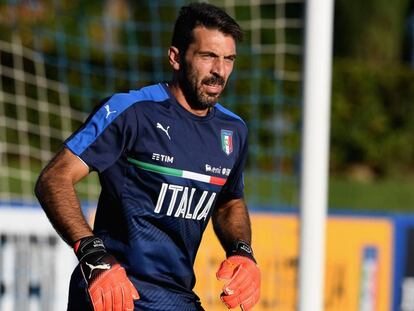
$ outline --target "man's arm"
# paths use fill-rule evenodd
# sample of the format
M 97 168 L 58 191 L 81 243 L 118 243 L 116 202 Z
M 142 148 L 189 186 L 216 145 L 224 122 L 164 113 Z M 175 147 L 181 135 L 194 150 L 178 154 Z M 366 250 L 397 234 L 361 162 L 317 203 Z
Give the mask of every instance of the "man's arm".
M 258 302 L 260 295 L 260 285 L 261 281 L 260 272 L 250 246 L 251 242 L 251 226 L 248 211 L 243 199 L 233 199 L 219 205 L 215 210 L 212 216 L 213 227 L 217 236 L 226 252 L 226 259 L 222 262 L 219 269 L 216 274 L 217 278 L 225 281 L 222 293 L 220 297 L 224 304 L 230 309 L 240 306 L 241 310 L 248 311 Z
M 213 226 L 215 232 L 220 242 L 227 253 L 232 249 L 234 241 L 242 240 L 251 245 L 251 226 L 248 211 L 245 203 L 243 199 L 234 199 L 224 203 L 216 207 L 212 216 Z
M 81 210 L 74 186 L 78 182 L 90 172 L 86 164 L 66 148 L 63 148 L 50 162 L 42 172 L 35 186 L 35 193 L 48 217 L 56 230 L 68 244 L 72 246 L 80 263 L 80 268 L 88 288 L 90 298 L 94 311 L 114 310 L 115 311 L 132 310 L 134 306 L 133 299 L 140 299 L 137 290 L 128 278 L 124 269 L 111 254 L 107 253 L 102 241 L 99 237 L 94 236 L 91 228 L 87 223 Z
M 89 174 L 89 168 L 81 160 L 64 146 L 55 156 L 43 170 L 38 179 L 35 188 L 35 193 L 41 205 L 55 229 L 67 244 L 73 246 L 75 242 L 84 237 L 93 235 L 91 227 L 88 224 L 82 212 L 78 198 L 75 191 L 74 185 Z

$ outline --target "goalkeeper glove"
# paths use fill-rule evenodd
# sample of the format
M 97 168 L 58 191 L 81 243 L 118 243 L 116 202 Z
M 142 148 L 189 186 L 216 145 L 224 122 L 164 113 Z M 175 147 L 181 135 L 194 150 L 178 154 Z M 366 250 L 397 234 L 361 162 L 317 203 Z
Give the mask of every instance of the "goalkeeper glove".
M 93 307 L 94 311 L 108 310 L 119 311 L 129 311 L 134 309 L 133 299 L 139 299 L 139 294 L 127 276 L 125 270 L 116 260 L 113 256 L 106 252 L 103 242 L 100 238 L 94 236 L 90 236 L 81 239 L 76 242 L 74 246 L 74 251 L 80 262 L 80 268 L 84 278 L 88 286 L 88 291 Z
M 223 292 L 220 297 L 224 304 L 230 309 L 240 306 L 241 310 L 248 311 L 258 302 L 260 295 L 260 284 L 261 282 L 260 271 L 253 256 L 252 250 L 249 244 L 238 239 L 234 244 L 232 249 L 227 254 L 227 259 L 222 262 L 216 275 L 219 280 L 225 280 L 226 282 L 223 288 Z

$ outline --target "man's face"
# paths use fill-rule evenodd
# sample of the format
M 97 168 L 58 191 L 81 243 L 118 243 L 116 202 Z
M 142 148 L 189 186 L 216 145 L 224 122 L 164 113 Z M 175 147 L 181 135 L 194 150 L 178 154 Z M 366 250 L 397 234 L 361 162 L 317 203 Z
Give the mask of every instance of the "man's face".
M 181 83 L 184 93 L 191 105 L 199 109 L 205 109 L 211 107 L 217 102 L 219 97 L 224 89 L 228 78 L 232 71 L 236 55 L 236 49 L 235 40 L 229 35 L 223 33 L 216 29 L 208 29 L 204 27 L 197 27 L 193 30 L 194 42 L 190 44 L 186 52 L 180 69 Z

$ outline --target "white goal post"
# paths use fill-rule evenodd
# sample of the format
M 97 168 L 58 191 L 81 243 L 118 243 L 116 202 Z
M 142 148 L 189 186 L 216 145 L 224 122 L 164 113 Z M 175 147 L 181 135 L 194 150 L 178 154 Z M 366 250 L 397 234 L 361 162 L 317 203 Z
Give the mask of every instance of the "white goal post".
M 305 32 L 305 47 L 303 103 L 302 154 L 300 198 L 300 216 L 301 222 L 299 272 L 299 311 L 319 311 L 323 310 L 325 247 L 325 223 L 327 210 L 328 184 L 329 140 L 330 112 L 332 45 L 333 15 L 333 0 L 307 0 L 306 5 Z

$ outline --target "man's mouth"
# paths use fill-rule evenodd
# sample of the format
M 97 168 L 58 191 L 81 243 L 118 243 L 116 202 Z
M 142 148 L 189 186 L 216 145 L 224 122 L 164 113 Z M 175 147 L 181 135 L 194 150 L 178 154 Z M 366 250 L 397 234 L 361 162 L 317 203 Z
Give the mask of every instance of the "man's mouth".
M 225 82 L 223 78 L 218 76 L 213 76 L 203 80 L 203 84 L 205 88 L 206 93 L 209 95 L 216 96 L 221 93 L 224 87 Z
M 203 83 L 205 87 L 206 93 L 211 94 L 217 94 L 221 93 L 223 86 L 220 84 L 213 84 Z

